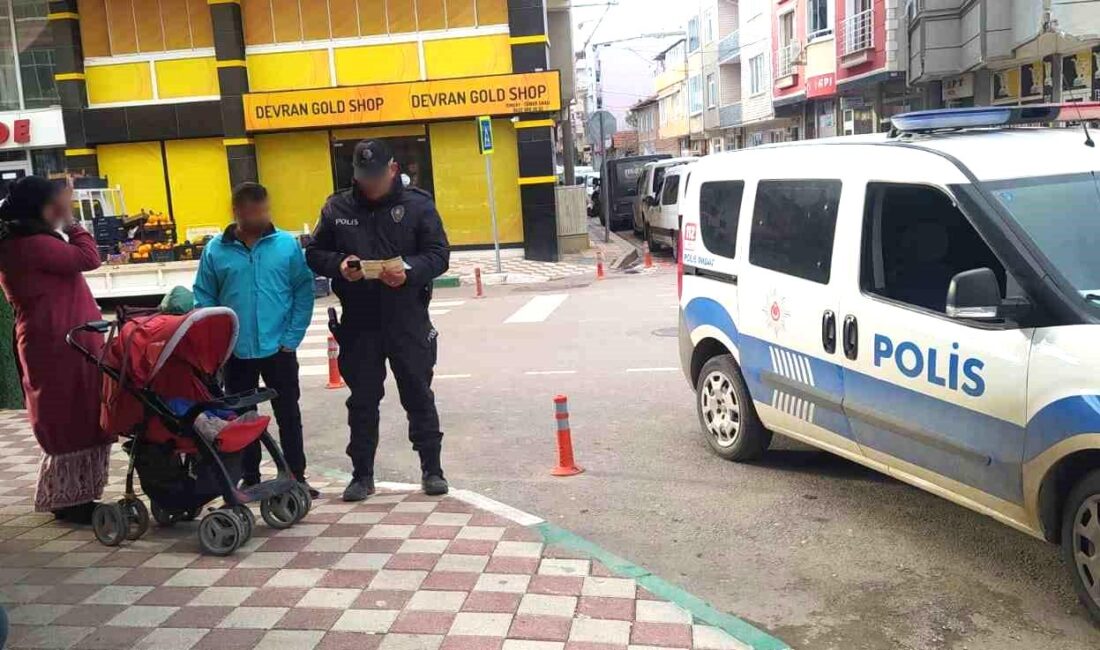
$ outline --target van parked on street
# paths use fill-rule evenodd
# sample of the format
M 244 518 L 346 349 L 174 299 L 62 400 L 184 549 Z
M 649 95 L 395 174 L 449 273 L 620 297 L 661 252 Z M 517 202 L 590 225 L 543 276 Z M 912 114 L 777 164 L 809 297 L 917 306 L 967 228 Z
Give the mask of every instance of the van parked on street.
M 600 197 L 602 202 L 600 216 L 601 222 L 607 225 L 609 218 L 611 230 L 623 230 L 632 227 L 635 201 L 638 192 L 639 178 L 642 174 L 646 163 L 672 157 L 667 154 L 652 155 L 621 158 L 608 160 L 602 165 Z
M 713 453 L 735 462 L 764 455 L 774 432 L 811 444 L 929 491 L 1037 537 L 1060 545 L 1075 590 L 1092 616 L 1100 622 L 1100 306 L 1100 151 L 1082 128 L 1009 128 L 1014 125 L 1100 119 L 1098 103 L 931 111 L 895 116 L 893 134 L 766 146 L 710 156 L 694 164 L 684 199 L 680 272 L 680 347 L 683 369 L 695 393 L 700 426 Z
M 634 213 L 633 230 L 636 235 L 643 235 L 646 217 L 650 213 L 660 211 L 660 201 L 663 183 L 667 170 L 677 166 L 695 161 L 698 157 L 677 157 L 646 163 L 644 170 L 638 180 L 639 185 L 634 204 Z
M 692 165 L 691 163 L 670 167 L 665 171 L 661 188 L 656 198 L 650 201 L 645 216 L 642 235 L 652 251 L 664 247 L 670 249 L 676 256 L 683 199 L 689 184 Z

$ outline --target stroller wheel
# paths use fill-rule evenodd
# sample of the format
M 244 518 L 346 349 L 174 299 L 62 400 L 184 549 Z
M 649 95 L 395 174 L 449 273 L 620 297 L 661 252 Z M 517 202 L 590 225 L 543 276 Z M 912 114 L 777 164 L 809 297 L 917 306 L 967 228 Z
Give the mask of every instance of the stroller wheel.
M 143 502 L 139 499 L 124 499 L 119 500 L 118 504 L 122 509 L 128 522 L 128 529 L 126 535 L 126 539 L 133 541 L 141 538 L 148 531 L 150 520 L 150 515 L 149 511 Z
M 299 521 L 305 517 L 310 511 L 312 507 L 312 498 L 309 493 L 308 489 L 299 484 L 292 489 L 292 493 L 296 495 L 302 507 L 298 520 Z
M 244 525 L 238 516 L 231 510 L 220 509 L 213 511 L 201 520 L 199 526 L 199 541 L 202 551 L 206 554 L 218 556 L 227 556 L 236 551 L 245 541 Z
M 94 535 L 101 544 L 112 547 L 120 545 L 126 537 L 130 527 L 126 514 L 122 506 L 117 503 L 100 503 L 93 512 L 92 520 Z
M 251 538 L 256 522 L 255 516 L 249 507 L 244 505 L 237 505 L 235 506 L 227 506 L 223 508 L 231 511 L 236 514 L 242 525 L 244 532 L 244 540 L 242 544 L 246 542 Z
M 270 527 L 277 529 L 285 529 L 290 527 L 303 517 L 304 504 L 291 490 L 265 499 L 261 503 L 261 516 Z

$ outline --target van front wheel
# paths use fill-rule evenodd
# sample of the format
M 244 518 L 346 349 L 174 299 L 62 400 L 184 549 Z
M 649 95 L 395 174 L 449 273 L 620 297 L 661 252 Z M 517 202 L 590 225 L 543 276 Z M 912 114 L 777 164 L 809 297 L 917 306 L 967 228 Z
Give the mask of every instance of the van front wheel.
M 1062 537 L 1063 554 L 1077 595 L 1088 610 L 1094 621 L 1100 622 L 1100 471 L 1093 471 L 1078 483 L 1071 492 L 1066 502 L 1063 516 Z
M 712 452 L 724 459 L 732 461 L 747 461 L 759 458 L 767 449 L 771 440 L 771 434 L 760 421 L 739 369 L 731 355 L 722 355 L 710 359 L 703 367 L 697 382 L 697 409 L 702 431 Z

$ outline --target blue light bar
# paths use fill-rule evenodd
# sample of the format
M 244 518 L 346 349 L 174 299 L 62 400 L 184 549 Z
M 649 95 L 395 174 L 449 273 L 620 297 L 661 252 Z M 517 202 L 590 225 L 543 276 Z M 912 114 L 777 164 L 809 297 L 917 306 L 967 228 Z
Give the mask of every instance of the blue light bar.
M 894 131 L 904 133 L 914 133 L 971 128 L 994 127 L 1029 124 L 1061 122 L 1073 122 L 1100 119 L 1100 102 L 1081 102 L 1076 103 L 1032 105 L 1028 106 L 984 107 L 933 110 L 904 113 L 891 118 Z

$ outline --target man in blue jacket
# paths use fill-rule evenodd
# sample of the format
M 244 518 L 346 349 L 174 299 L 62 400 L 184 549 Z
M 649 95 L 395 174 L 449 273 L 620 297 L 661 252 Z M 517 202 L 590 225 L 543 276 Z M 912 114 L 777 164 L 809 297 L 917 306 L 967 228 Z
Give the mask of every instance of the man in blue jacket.
M 276 229 L 272 223 L 266 188 L 256 183 L 243 183 L 234 190 L 232 199 L 234 222 L 205 246 L 194 287 L 195 301 L 198 307 L 223 306 L 231 308 L 238 316 L 240 330 L 234 353 L 225 366 L 225 385 L 230 394 L 256 389 L 262 376 L 265 385 L 279 394 L 271 403 L 279 429 L 280 445 L 290 469 L 315 497 L 317 492 L 305 483 L 306 462 L 300 409 L 299 367 L 296 352 L 312 319 L 313 305 L 313 274 L 308 268 L 297 239 L 289 233 Z M 261 446 L 258 440 L 245 450 L 242 458 L 244 486 L 260 483 L 260 462 Z

